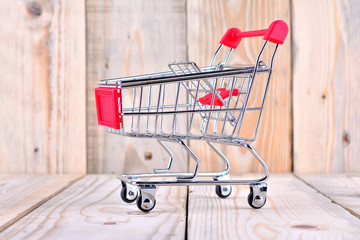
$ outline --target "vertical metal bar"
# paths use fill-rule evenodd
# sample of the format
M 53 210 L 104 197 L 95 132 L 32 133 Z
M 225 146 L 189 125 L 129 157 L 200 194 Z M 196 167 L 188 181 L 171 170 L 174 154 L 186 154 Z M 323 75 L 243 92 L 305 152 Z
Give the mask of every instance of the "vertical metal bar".
M 196 90 L 194 102 L 192 111 L 193 110 L 195 110 L 197 98 L 198 98 L 199 87 L 200 85 L 200 80 L 198 80 L 197 90 Z M 190 134 L 191 130 L 192 123 L 194 115 L 194 113 L 191 113 L 190 116 L 189 122 L 188 129 L 187 133 Z
M 143 87 L 140 87 L 140 96 L 139 107 L 139 112 L 138 110 L 139 114 L 141 111 L 142 97 L 143 91 Z M 141 115 L 138 116 L 137 129 L 137 133 L 139 132 L 140 122 L 140 117 Z
M 151 102 L 151 97 L 152 87 L 150 84 L 149 88 L 148 105 L 148 112 L 150 112 Z M 149 132 L 149 124 L 150 116 L 148 113 L 146 127 L 146 132 Z
M 219 112 L 217 113 L 216 114 L 216 118 L 214 126 L 214 133 L 217 133 L 218 120 L 216 120 L 220 117 L 221 113 Z M 224 65 L 226 66 L 230 56 L 233 51 L 233 49 L 231 48 L 225 60 L 225 61 Z M 227 78 L 223 77 L 220 84 L 220 88 L 223 88 L 224 87 L 225 79 L 229 79 L 231 78 Z M 229 85 L 230 84 L 227 84 L 226 89 L 228 89 Z M 220 106 L 220 109 L 222 109 L 222 106 Z
M 239 102 L 242 95 L 244 85 L 247 78 L 248 77 L 244 77 L 240 88 L 239 91 L 240 92 L 239 96 L 238 96 L 235 104 L 234 109 L 238 107 L 237 106 Z M 236 123 L 232 126 L 234 126 L 233 132 L 236 129 L 237 125 Z M 239 111 L 239 117 L 240 115 L 243 110 L 243 109 Z M 235 118 L 235 111 L 234 114 L 233 118 Z
M 245 107 L 245 100 L 247 95 L 250 94 L 249 88 L 250 88 L 251 75 L 250 77 L 249 75 L 248 81 L 245 97 L 244 101 L 242 105 L 241 111 L 239 117 L 242 120 L 239 123 L 238 132 L 237 130 L 237 135 L 239 135 L 243 121 L 243 118 L 246 110 Z
M 232 97 L 232 94 L 234 89 L 235 83 L 235 79 L 237 79 L 236 76 L 234 76 L 232 82 L 231 86 L 230 93 L 227 106 L 226 107 L 227 111 L 225 113 L 223 127 L 221 133 L 222 134 L 224 134 L 225 127 L 228 113 Z
M 162 84 L 163 86 L 162 106 L 162 112 L 164 112 L 164 105 L 165 95 L 166 85 L 164 84 Z M 161 121 L 160 128 L 160 132 L 163 133 L 163 120 L 164 116 L 165 115 L 161 114 Z
M 133 96 L 133 100 L 132 113 L 136 112 L 135 111 L 135 107 L 136 95 L 136 87 L 134 87 Z M 135 131 L 134 130 L 134 115 L 132 115 L 131 126 L 131 132 Z
M 271 78 L 273 63 L 275 54 L 276 54 L 279 44 L 277 44 L 275 48 L 271 59 L 269 71 L 264 94 L 262 101 L 261 108 L 259 115 L 259 116 L 255 130 L 253 137 L 253 138 L 257 138 L 256 137 L 258 130 L 259 125 L 262 114 L 265 101 L 265 100 L 267 93 L 268 88 L 270 79 Z
M 227 65 L 229 59 L 234 49 L 232 48 L 230 48 L 230 50 L 225 60 L 224 64 Z
M 175 101 L 174 110 L 176 113 L 178 106 L 178 101 L 180 89 L 180 83 L 177 83 L 176 86 L 177 86 L 176 93 L 176 97 Z M 177 132 L 177 114 L 175 113 L 174 115 L 172 127 L 172 133 Z
M 244 101 L 242 111 L 237 120 L 236 121 L 236 126 L 239 122 L 240 121 L 242 123 L 247 106 L 248 100 L 249 100 L 249 96 L 251 92 L 252 84 L 255 78 L 257 70 L 259 64 L 260 58 L 266 46 L 268 41 L 265 41 L 265 42 L 257 58 L 256 63 L 254 67 L 253 73 L 251 74 L 249 78 L 249 82 L 247 92 Z M 233 137 L 234 136 L 236 127 L 235 127 L 233 131 L 231 136 Z M 237 132 L 240 132 L 240 128 L 239 126 L 239 131 Z
M 211 104 L 209 110 L 212 110 L 214 106 L 215 95 L 217 82 L 218 82 L 218 78 L 217 78 L 213 81 L 215 82 L 215 86 L 213 88 L 213 92 Z M 208 133 L 208 128 L 211 118 L 212 113 L 211 111 L 207 114 L 209 114 L 208 119 L 208 121 L 205 128 L 205 133 Z M 218 97 L 220 97 L 219 95 Z
M 214 62 L 215 59 L 219 52 L 223 46 L 223 45 L 222 43 L 216 51 L 210 63 L 210 66 L 213 66 Z
M 159 111 L 159 108 L 161 96 L 162 83 L 161 85 L 160 83 L 159 87 L 159 91 L 157 104 L 156 113 L 160 112 Z M 158 132 L 157 131 L 157 123 L 159 115 L 158 114 L 155 116 L 155 120 L 154 133 Z

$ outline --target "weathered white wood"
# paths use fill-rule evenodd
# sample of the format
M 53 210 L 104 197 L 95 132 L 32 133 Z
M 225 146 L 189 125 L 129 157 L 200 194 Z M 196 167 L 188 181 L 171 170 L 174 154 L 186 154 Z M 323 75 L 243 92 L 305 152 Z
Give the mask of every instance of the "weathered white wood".
M 185 1 L 148 0 L 134 1 L 118 0 L 92 1 L 86 2 L 87 14 L 87 90 L 88 96 L 87 100 L 88 128 L 88 173 L 118 173 L 151 172 L 155 168 L 163 168 L 167 166 L 168 156 L 158 143 L 153 139 L 128 138 L 107 133 L 104 127 L 97 124 L 94 90 L 99 80 L 107 78 L 122 77 L 160 72 L 169 70 L 167 64 L 176 60 L 186 60 L 186 24 Z M 179 146 L 172 146 L 176 160 L 173 168 L 184 171 L 187 167 L 187 156 Z M 123 98 L 132 98 L 132 96 L 123 96 Z
M 221 199 L 215 195 L 215 191 L 214 187 L 209 187 L 199 186 L 190 188 L 188 218 L 188 239 L 301 239 L 360 239 L 360 220 L 338 205 L 333 203 L 326 197 L 292 175 L 272 175 L 268 182 L 268 192 L 267 203 L 263 208 L 256 210 L 251 208 L 247 202 L 247 197 L 249 190 L 248 186 L 235 187 L 231 196 L 226 199 Z
M 23 218 L 0 234 L 0 239 L 88 239 L 184 239 L 185 235 L 186 207 L 186 198 L 187 192 L 186 187 L 162 187 L 158 188 L 156 196 L 157 203 L 154 209 L 148 213 L 143 213 L 133 204 L 124 203 L 120 198 L 121 182 L 114 176 L 88 175 L 75 183 L 70 187 L 38 208 L 28 215 Z
M 333 201 L 348 210 L 352 213 L 359 217 L 360 217 L 360 203 L 359 199 L 360 193 L 360 174 L 352 174 L 328 174 L 324 175 L 302 174 L 298 176 L 320 192 L 329 197 Z
M 217 1 L 195 0 L 187 3 L 188 34 L 187 32 L 189 60 L 197 62 L 201 66 L 207 66 L 219 44 L 220 39 L 228 28 L 237 27 L 242 31 L 263 29 L 268 27 L 271 22 L 278 19 L 285 20 L 291 27 L 290 16 L 290 1 L 286 0 L 256 1 L 251 0 L 231 1 Z M 257 139 L 252 145 L 268 163 L 272 172 L 291 172 L 291 133 L 292 129 L 291 108 L 291 34 L 289 34 L 284 44 L 280 46 L 274 62 L 274 69 L 268 91 Z M 220 146 L 220 148 L 229 158 L 232 167 L 231 172 L 238 173 L 257 172 L 261 169 L 250 153 L 243 148 L 227 146 Z M 249 39 L 243 39 L 239 46 L 231 55 L 230 64 L 253 64 L 264 42 L 261 37 Z M 203 162 L 201 169 L 214 171 L 223 167 L 223 163 L 204 141 L 190 143 Z M 247 114 L 243 129 L 247 130 L 250 125 L 256 124 L 257 116 Z M 253 87 L 252 96 L 260 96 L 262 93 L 259 88 Z M 264 80 L 258 76 L 257 86 Z M 224 61 L 228 50 L 221 54 Z M 265 53 L 263 61 L 270 55 Z M 222 59 L 218 58 L 217 63 Z
M 17 1 L 7 0 L 0 2 L 0 70 L 1 74 L 0 89 L 0 149 L 1 155 L 0 172 L 5 173 L 55 174 L 68 173 L 86 173 L 86 143 L 85 68 L 86 64 L 85 53 L 85 1 L 58 0 L 54 1 Z
M 360 74 L 359 70 L 360 58 L 360 4 L 357 0 L 348 1 L 334 0 L 328 1 L 294 0 L 292 4 L 293 30 L 293 57 L 294 61 L 293 70 L 294 136 L 294 170 L 299 173 L 344 172 L 360 172 L 360 151 L 360 135 L 359 126 L 360 112 L 357 105 L 360 101 Z
M 4 175 L 0 175 L 0 232 L 24 216 L 32 211 L 68 186 L 74 181 L 80 177 L 79 175 Z

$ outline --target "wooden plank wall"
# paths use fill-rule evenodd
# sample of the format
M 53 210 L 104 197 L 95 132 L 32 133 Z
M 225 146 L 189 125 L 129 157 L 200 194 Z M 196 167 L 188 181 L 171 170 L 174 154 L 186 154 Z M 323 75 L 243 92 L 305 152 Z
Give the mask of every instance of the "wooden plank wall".
M 1 33 L 0 44 L 0 67 L 3 78 L 0 82 L 0 131 L 0 173 L 116 173 L 142 171 L 150 171 L 155 167 L 166 166 L 168 157 L 155 141 L 124 138 L 106 133 L 96 122 L 93 90 L 98 80 L 103 78 L 136 75 L 167 70 L 167 63 L 177 60 L 191 60 L 203 65 L 207 65 L 224 31 L 230 27 L 238 27 L 243 30 L 266 28 L 274 19 L 282 19 L 288 22 L 291 30 L 286 43 L 281 47 L 275 60 L 274 70 L 257 139 L 253 145 L 269 164 L 271 172 L 291 172 L 293 167 L 296 172 L 360 172 L 359 149 L 360 133 L 358 123 L 360 114 L 355 105 L 359 98 L 358 74 L 356 69 L 360 50 L 359 18 L 360 6 L 356 0 L 342 1 L 281 0 L 257 1 L 244 0 L 236 1 L 174 0 L 144 1 L 86 0 L 81 1 L 59 0 L 15 1 L 5 0 L 0 2 Z M 250 154 L 238 148 L 226 146 L 220 147 L 231 159 L 233 173 L 258 172 L 260 167 L 251 160 Z M 253 62 L 261 43 L 261 38 L 254 41 L 243 41 L 244 48 L 238 49 L 232 57 L 231 63 Z M 202 170 L 218 170 L 222 165 L 205 144 L 197 142 L 189 142 L 203 160 Z M 178 169 L 186 168 L 188 155 L 174 145 Z
M 359 127 L 360 113 L 357 105 L 360 101 L 360 74 L 358 70 L 360 51 L 360 33 L 359 29 L 360 21 L 360 6 L 359 1 L 314 1 L 292 0 L 293 55 L 294 63 L 293 67 L 294 123 L 294 168 L 296 172 L 360 172 L 360 166 L 360 131 Z
M 9 0 L 0 2 L 0 57 L 0 70 L 2 75 L 0 83 L 0 100 L 1 104 L 0 119 L 0 172 L 9 173 L 86 173 L 86 144 L 85 53 L 85 1 L 60 0 L 52 1 L 13 1 Z
M 272 21 L 280 19 L 290 23 L 290 2 L 281 0 L 261 1 L 211 1 L 197 0 L 188 2 L 187 10 L 188 18 L 188 34 L 189 58 L 202 66 L 209 64 L 212 57 L 219 44 L 218 43 L 222 36 L 228 28 L 237 27 L 242 30 L 255 30 L 267 28 Z M 289 35 L 284 45 L 279 48 L 274 65 L 274 70 L 269 89 L 257 139 L 252 145 L 268 163 L 272 172 L 290 172 L 292 167 L 291 146 L 291 134 L 292 130 L 291 107 L 291 36 Z M 257 172 L 261 170 L 250 153 L 243 148 L 228 146 L 218 146 L 229 158 L 232 167 L 231 173 Z M 231 57 L 230 64 L 244 64 L 255 63 L 258 54 L 264 41 L 260 38 L 248 40 L 244 38 Z M 224 165 L 205 142 L 192 142 L 191 146 L 203 161 L 202 170 L 220 170 Z M 248 120 L 255 122 L 256 117 Z M 255 96 L 261 92 L 253 92 Z
M 104 127 L 100 127 L 97 122 L 94 92 L 98 80 L 108 78 L 137 75 L 156 72 L 168 71 L 167 64 L 175 60 L 186 60 L 186 20 L 185 1 L 168 1 L 164 0 L 158 1 L 142 0 L 138 1 L 116 0 L 107 0 L 105 1 L 87 1 L 87 79 L 88 145 L 87 152 L 89 173 L 118 173 L 151 172 L 155 168 L 163 168 L 167 166 L 168 156 L 158 143 L 153 139 L 126 138 L 107 133 Z M 187 156 L 178 146 L 174 146 L 174 155 L 180 161 L 175 161 L 174 168 L 185 170 L 187 166 Z

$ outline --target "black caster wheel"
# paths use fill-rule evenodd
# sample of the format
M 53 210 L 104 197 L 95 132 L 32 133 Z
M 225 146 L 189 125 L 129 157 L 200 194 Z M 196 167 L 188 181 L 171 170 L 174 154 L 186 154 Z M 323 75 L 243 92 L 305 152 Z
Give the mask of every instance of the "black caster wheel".
M 221 198 L 226 198 L 230 196 L 232 191 L 232 187 L 230 186 L 226 186 L 216 185 L 215 190 L 216 194 Z
M 138 194 L 135 188 L 134 187 L 128 188 L 126 184 L 127 183 L 123 183 L 123 187 L 120 193 L 121 198 L 124 202 L 129 203 L 131 203 L 135 201 L 137 197 Z
M 255 197 L 253 191 L 251 191 L 248 196 L 247 201 L 248 199 L 248 203 L 252 208 L 257 209 L 259 209 L 265 205 L 266 201 L 266 197 L 265 196 L 257 195 Z
M 156 199 L 151 200 L 150 198 L 142 198 L 144 197 L 140 194 L 136 202 L 137 206 L 140 210 L 144 212 L 148 212 L 150 211 L 155 207 L 156 203 Z

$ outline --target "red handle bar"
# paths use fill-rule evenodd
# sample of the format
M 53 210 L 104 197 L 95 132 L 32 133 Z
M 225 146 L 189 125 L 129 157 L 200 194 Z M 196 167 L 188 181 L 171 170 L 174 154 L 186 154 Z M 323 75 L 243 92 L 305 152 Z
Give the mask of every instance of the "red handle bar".
M 285 40 L 288 33 L 288 26 L 285 21 L 279 20 L 278 20 L 271 23 L 268 29 L 259 30 L 253 31 L 248 31 L 242 32 L 237 28 L 232 28 L 228 29 L 222 38 L 220 42 L 220 44 L 222 44 L 228 47 L 236 49 L 239 44 L 242 38 L 264 36 L 264 39 L 277 44 L 282 44 Z

